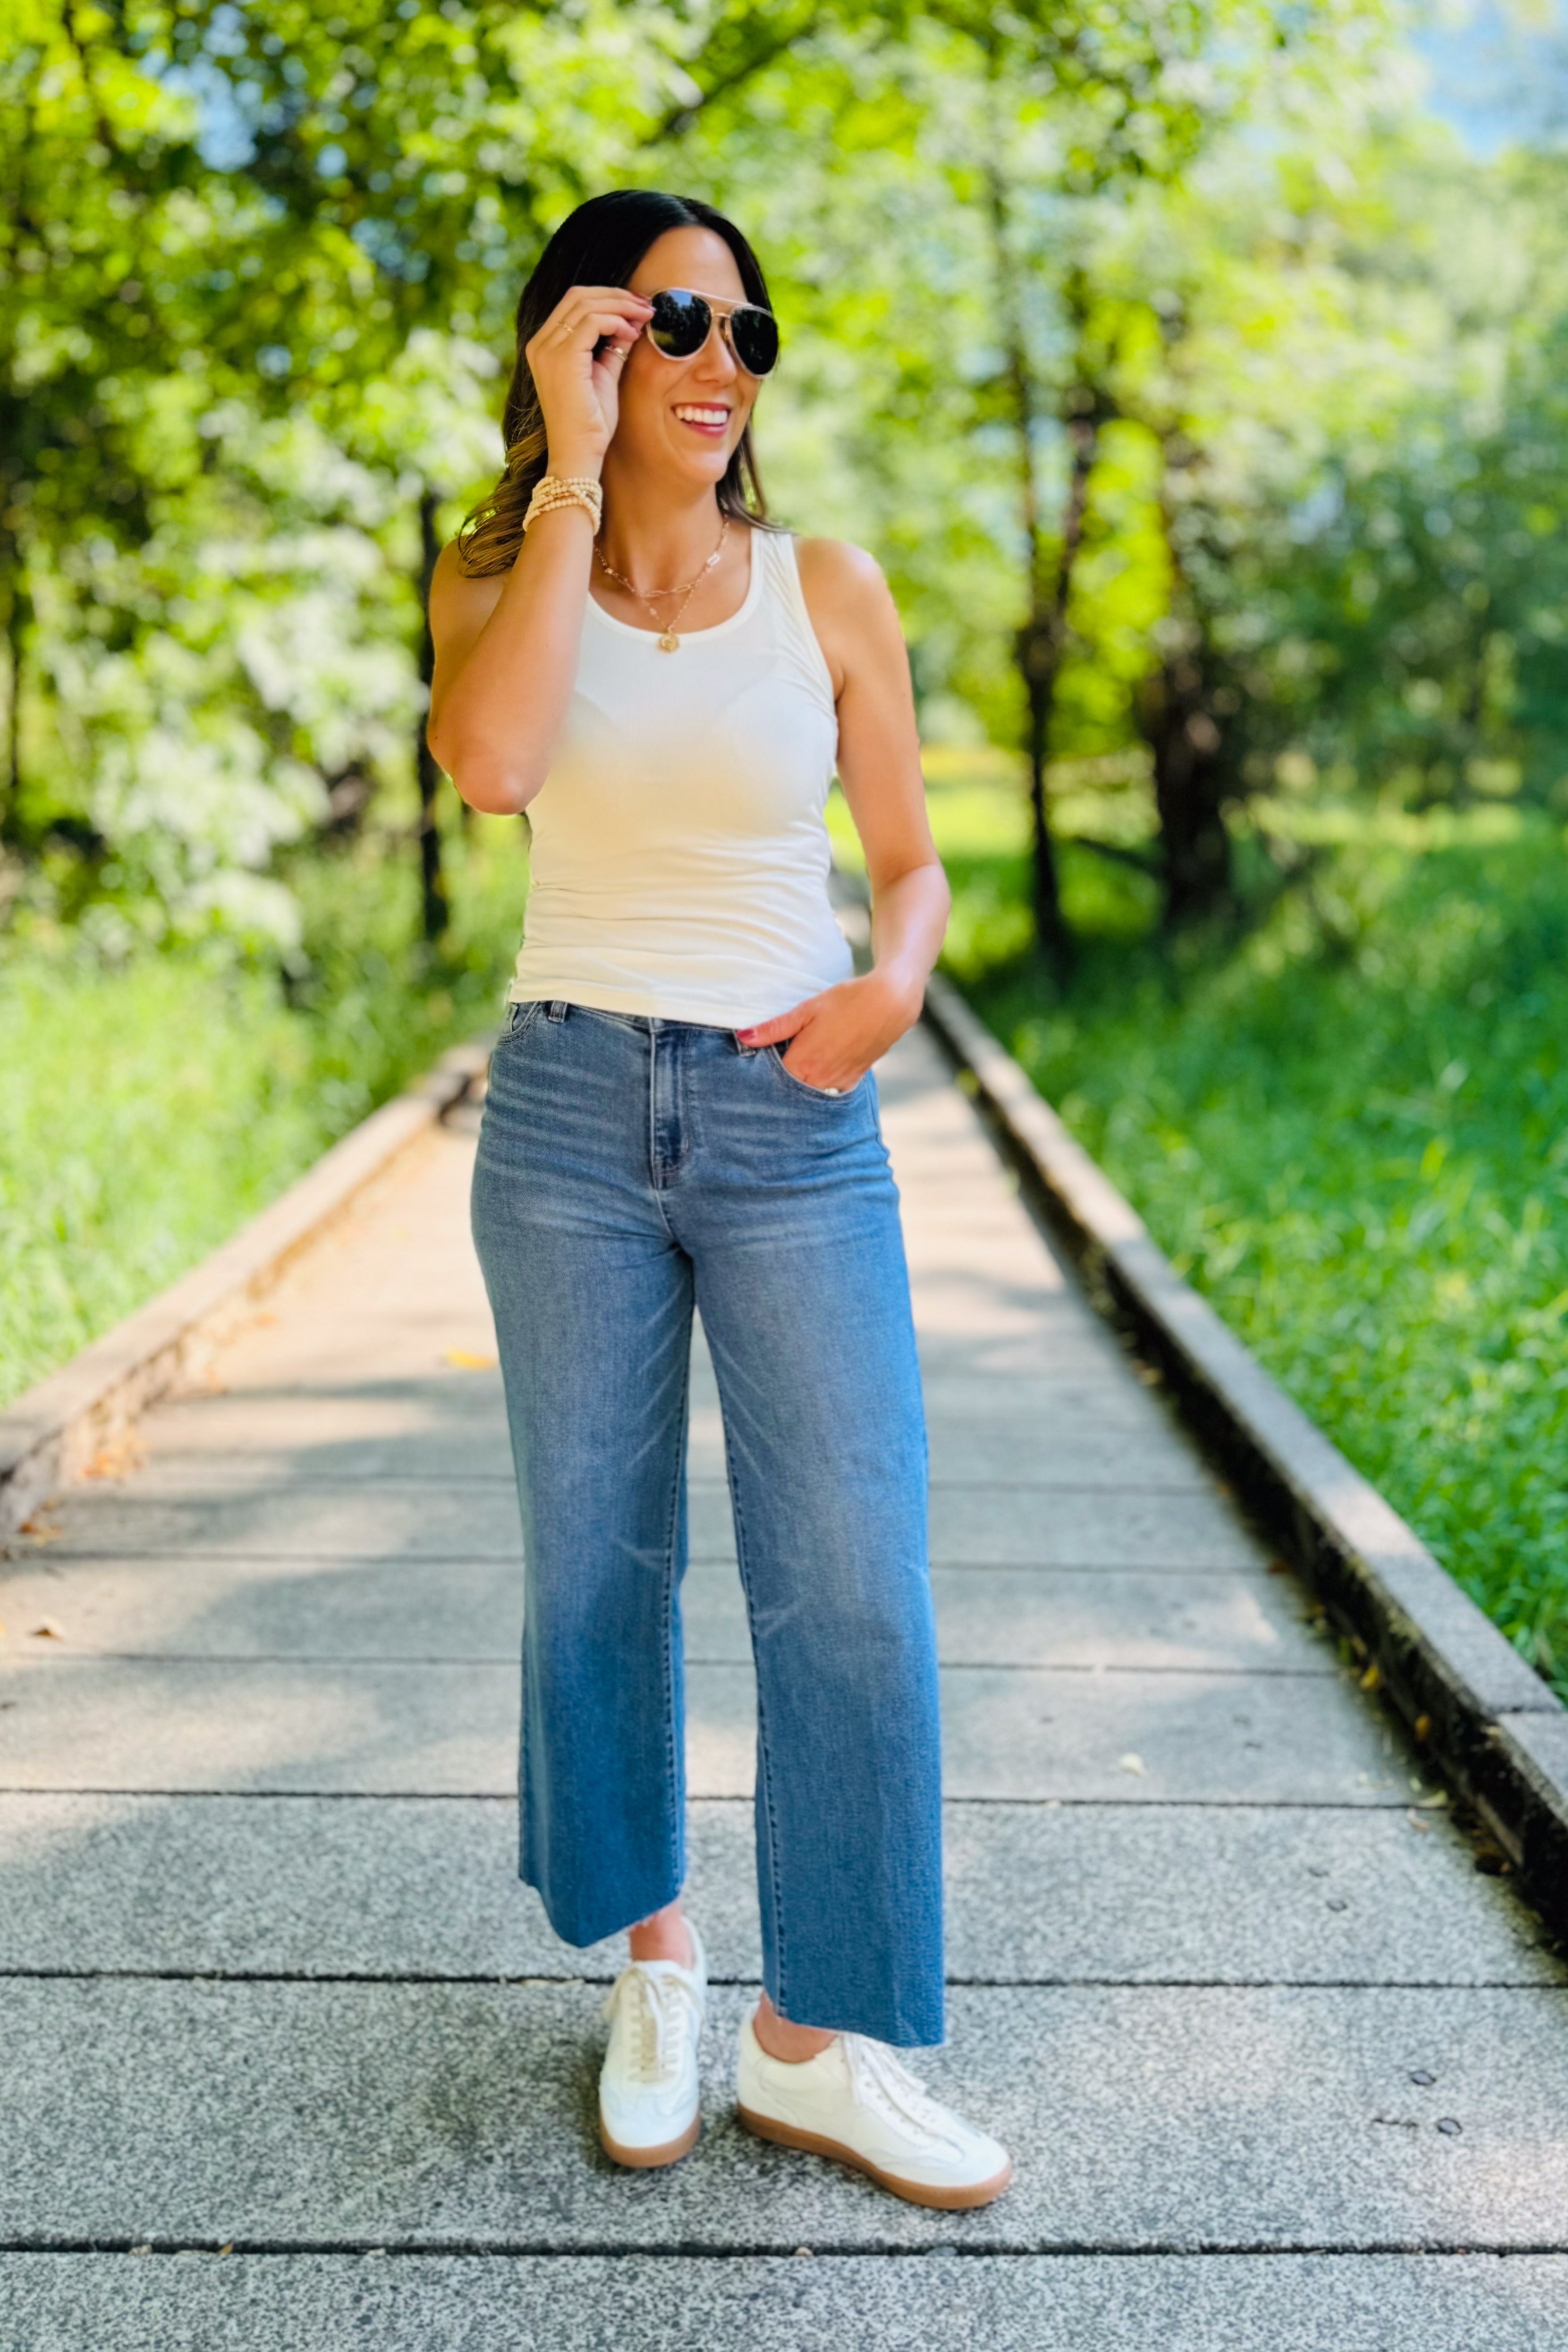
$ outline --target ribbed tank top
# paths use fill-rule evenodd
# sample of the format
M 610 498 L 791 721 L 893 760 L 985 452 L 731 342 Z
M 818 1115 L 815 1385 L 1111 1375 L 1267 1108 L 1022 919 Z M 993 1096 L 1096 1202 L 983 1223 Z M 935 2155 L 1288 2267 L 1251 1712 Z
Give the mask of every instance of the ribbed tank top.
M 791 536 L 750 530 L 751 578 L 742 606 L 725 622 L 682 635 L 677 652 L 660 651 L 655 635 L 617 620 L 588 598 L 575 684 L 546 781 L 530 806 L 531 884 L 510 1000 L 560 999 L 605 1010 L 741 1028 L 768 1018 L 850 975 L 853 961 L 827 900 L 830 850 L 823 813 L 837 759 L 837 728 L 831 677 L 807 614 Z

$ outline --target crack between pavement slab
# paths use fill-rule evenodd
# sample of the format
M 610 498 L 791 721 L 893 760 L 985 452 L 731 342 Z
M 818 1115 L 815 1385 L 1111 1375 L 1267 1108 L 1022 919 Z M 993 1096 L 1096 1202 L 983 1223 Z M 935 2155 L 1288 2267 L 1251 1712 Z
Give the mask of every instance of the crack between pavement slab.
M 1040 1482 L 951 1476 L 931 1476 L 928 1483 L 932 1491 L 1026 1495 L 1146 1496 L 1156 1498 L 1201 1497 L 1234 1513 L 1235 1502 L 1197 1479 L 1131 1483 L 1120 1480 Z M 373 1484 L 379 1493 L 406 1486 L 424 1491 L 446 1491 L 459 1500 L 475 1486 L 508 1490 L 516 1486 L 513 1472 L 472 1471 L 458 1480 L 433 1472 L 313 1472 L 289 1467 L 289 1486 L 355 1496 Z M 141 1507 L 190 1507 L 205 1501 L 268 1490 L 268 1481 L 234 1483 L 216 1476 L 209 1486 L 156 1494 L 134 1490 L 131 1485 L 142 1473 L 126 1472 L 124 1486 L 110 1478 L 94 1482 L 97 1496 Z M 689 1480 L 689 1494 L 727 1495 L 728 1486 L 722 1475 L 692 1475 Z M 221 1461 L 229 1457 L 222 1454 L 190 1455 L 150 1454 L 144 1469 L 174 1460 Z M 240 1459 L 265 1456 L 270 1449 L 234 1449 Z
M 116 1566 L 150 1561 L 230 1568 L 237 1564 L 319 1568 L 393 1567 L 425 1569 L 479 1568 L 521 1570 L 521 1554 L 407 1554 L 288 1551 L 278 1553 L 255 1546 L 212 1550 L 200 1547 L 113 1548 L 64 1550 L 40 1541 L 23 1549 L 0 1547 L 0 1560 L 20 1568 L 37 1567 L 57 1574 L 66 1566 Z M 1270 1572 L 1256 1562 L 1169 1563 L 1129 1560 L 1044 1562 L 947 1559 L 934 1554 L 927 1563 L 931 1572 L 1096 1577 L 1208 1578 L 1237 1583 L 1250 1591 Z M 734 1552 L 694 1551 L 689 1555 L 688 1568 L 739 1568 Z
M 74 1646 L 65 1651 L 56 1648 L 15 1654 L 5 1664 L 39 1662 L 52 1667 L 69 1662 L 214 1664 L 228 1666 L 282 1665 L 326 1669 L 344 1667 L 479 1666 L 517 1671 L 512 1655 L 341 1654 L 334 1654 L 184 1653 L 159 1650 L 126 1653 Z M 1095 1663 L 1032 1664 L 1015 1660 L 938 1659 L 942 1672 L 1057 1675 L 1091 1677 L 1184 1675 L 1229 1681 L 1324 1680 L 1347 1677 L 1334 1663 L 1292 1666 L 1160 1665 L 1136 1666 Z M 752 1665 L 750 1655 L 719 1656 L 686 1653 L 686 1667 L 743 1667 Z
M 1421 1805 L 1411 1792 L 1375 1799 L 1352 1800 L 1081 1797 L 946 1796 L 945 1806 L 1012 1807 L 1021 1810 L 1093 1810 L 1343 1813 L 1354 1816 L 1423 1811 L 1440 1820 L 1446 1809 Z M 247 1801 L 444 1802 L 517 1805 L 516 1791 L 431 1790 L 349 1790 L 335 1789 L 265 1789 L 20 1783 L 0 1783 L 0 1796 L 32 1796 L 230 1799 Z M 688 1794 L 691 1804 L 731 1804 L 752 1810 L 752 1796 Z
M 618 1970 L 555 1972 L 535 1969 L 515 1976 L 493 1971 L 244 1969 L 221 1968 L 0 1967 L 0 1983 L 127 1981 L 261 1984 L 486 1987 L 498 1990 L 613 1984 Z M 982 1976 L 949 1975 L 944 1980 L 948 1990 L 1168 1990 L 1227 1992 L 1243 1990 L 1373 1992 L 1415 1990 L 1474 1992 L 1500 1990 L 1560 1997 L 1568 1996 L 1568 1983 L 1544 1981 L 1540 1978 L 1376 1977 L 1150 1977 L 1102 1975 Z M 754 1990 L 761 1984 L 758 1977 L 709 1972 L 708 1986 Z
M 729 2262 L 797 2256 L 803 2248 L 782 2240 L 725 2243 L 699 2239 L 656 2242 L 598 2240 L 563 2244 L 538 2239 L 407 2240 L 385 2244 L 367 2239 L 184 2238 L 163 2241 L 118 2234 L 69 2239 L 51 2236 L 0 2238 L 0 2254 L 110 2255 L 174 2258 L 195 2254 L 285 2257 L 332 2255 L 409 2260 L 435 2258 L 695 2259 Z M 1278 2258 L 1529 2259 L 1568 2255 L 1568 2237 L 1558 2241 L 1320 2240 L 1007 2240 L 975 2243 L 914 2244 L 896 2240 L 823 2241 L 807 2249 L 814 2258 L 931 2260 L 1119 2258 L 1135 2261 L 1238 2257 Z

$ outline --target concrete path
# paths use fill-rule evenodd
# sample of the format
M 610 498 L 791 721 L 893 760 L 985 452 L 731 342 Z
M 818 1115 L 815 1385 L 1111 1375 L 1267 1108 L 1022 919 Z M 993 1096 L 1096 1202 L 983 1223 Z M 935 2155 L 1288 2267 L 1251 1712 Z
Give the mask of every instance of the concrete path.
M 825 2164 L 752 2143 L 729 2119 L 732 2034 L 758 1970 L 749 1810 L 752 1702 L 710 1371 L 696 1380 L 689 1636 L 695 1904 L 715 1968 L 704 2138 L 672 2172 L 628 2177 L 600 2157 L 591 2126 L 603 1992 L 617 1956 L 561 1948 L 514 1875 L 519 1546 L 492 1336 L 466 1231 L 471 1116 L 412 1151 L 298 1267 L 201 1391 L 169 1403 L 5 1565 L 0 1681 L 0 1947 L 5 2029 L 0 2342 L 21 2352 L 769 2352 L 973 2346 L 1002 2352 L 1545 2352 L 1568 2346 L 1568 1979 L 1504 1885 L 1488 1877 L 1377 1711 L 1045 1244 L 927 1037 L 890 1057 L 882 1099 L 905 1202 L 933 1444 L 932 1537 L 946 1700 L 952 2033 L 927 2078 L 1005 2134 L 1018 2158 L 1014 2191 L 981 2215 L 921 2212 Z

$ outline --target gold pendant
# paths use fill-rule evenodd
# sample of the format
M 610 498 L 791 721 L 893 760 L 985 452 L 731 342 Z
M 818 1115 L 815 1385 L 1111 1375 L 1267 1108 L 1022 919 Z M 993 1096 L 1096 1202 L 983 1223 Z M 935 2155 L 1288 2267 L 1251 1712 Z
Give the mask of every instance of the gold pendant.
M 679 649 L 680 640 L 673 628 L 668 628 L 658 637 L 658 648 L 669 653 Z

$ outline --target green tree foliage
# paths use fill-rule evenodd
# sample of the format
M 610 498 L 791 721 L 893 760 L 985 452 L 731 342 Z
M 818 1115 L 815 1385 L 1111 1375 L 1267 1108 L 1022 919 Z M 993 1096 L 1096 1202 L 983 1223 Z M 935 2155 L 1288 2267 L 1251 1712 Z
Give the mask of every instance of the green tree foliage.
M 1238 823 L 1292 873 L 1323 791 L 1550 801 L 1558 785 L 1563 241 L 1555 156 L 1470 163 L 1422 117 L 1400 49 L 1374 8 L 1233 0 L 994 8 L 786 5 L 519 8 L 491 0 L 310 8 L 302 0 L 14 0 L 0 85 L 8 222 L 0 253 L 0 572 L 9 682 L 0 823 L 9 889 L 110 934 L 220 926 L 284 946 L 298 929 L 278 856 L 385 794 L 423 858 L 426 929 L 444 921 L 436 772 L 420 751 L 422 593 L 434 545 L 498 456 L 493 422 L 516 289 L 554 219 L 591 187 L 647 178 L 698 188 L 744 216 L 774 268 L 790 356 L 764 417 L 764 451 L 791 520 L 865 538 L 887 562 L 907 614 L 928 730 L 1016 744 L 1030 768 L 1037 930 L 1066 964 L 1053 830 L 1157 881 L 1173 926 L 1237 905 Z
M 586 190 L 615 176 L 674 113 L 700 111 L 709 25 L 648 7 L 352 6 L 329 15 L 284 0 L 100 7 L 87 0 L 17 0 L 0 77 L 9 240 L 0 253 L 0 555 L 9 662 L 0 832 L 28 897 L 113 936 L 212 924 L 291 947 L 298 914 L 273 870 L 277 851 L 386 785 L 404 793 L 417 778 L 426 929 L 443 919 L 432 772 L 419 755 L 420 641 L 431 537 L 498 460 L 494 383 L 518 288 L 555 217 Z M 724 15 L 716 76 L 729 86 L 769 48 L 757 16 Z

